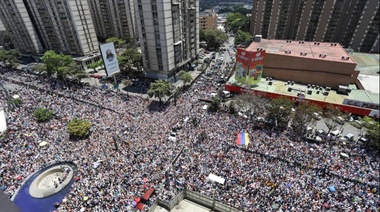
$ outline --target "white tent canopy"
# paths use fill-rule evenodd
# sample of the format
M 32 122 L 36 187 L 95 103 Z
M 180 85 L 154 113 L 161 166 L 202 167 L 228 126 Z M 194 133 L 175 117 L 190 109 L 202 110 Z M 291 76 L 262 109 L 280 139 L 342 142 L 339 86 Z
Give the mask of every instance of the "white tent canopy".
M 221 183 L 219 184 L 224 184 L 225 180 L 224 178 L 218 176 L 213 174 L 209 174 L 209 177 L 208 175 L 207 180 L 214 182 Z
M 1 134 L 7 130 L 7 125 L 6 121 L 5 112 L 2 107 L 1 109 L 0 107 L 0 134 Z

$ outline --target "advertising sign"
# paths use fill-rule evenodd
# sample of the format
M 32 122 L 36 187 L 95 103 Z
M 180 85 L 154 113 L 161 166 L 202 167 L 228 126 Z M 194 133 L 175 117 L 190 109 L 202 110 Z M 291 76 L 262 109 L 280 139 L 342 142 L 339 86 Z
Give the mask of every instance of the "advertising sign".
M 100 45 L 99 44 L 99 48 L 102 56 L 103 61 L 107 76 L 110 76 L 116 73 L 119 73 L 120 71 L 119 64 L 117 60 L 117 56 L 113 42 L 112 42 L 104 44 Z
M 247 78 L 247 84 L 251 86 L 252 85 L 259 83 L 262 77 L 263 67 L 264 63 L 265 51 L 261 51 L 257 52 L 251 52 L 251 55 L 249 63 L 249 72 Z
M 350 105 L 358 107 L 366 108 L 371 109 L 378 110 L 380 109 L 380 105 L 379 104 L 371 103 L 364 102 L 355 100 L 348 99 L 344 99 L 343 104 Z
M 235 72 L 235 76 L 234 77 L 236 81 L 245 84 L 246 82 L 247 74 L 250 57 L 250 54 L 251 52 L 243 50 L 244 49 L 237 49 L 236 60 Z

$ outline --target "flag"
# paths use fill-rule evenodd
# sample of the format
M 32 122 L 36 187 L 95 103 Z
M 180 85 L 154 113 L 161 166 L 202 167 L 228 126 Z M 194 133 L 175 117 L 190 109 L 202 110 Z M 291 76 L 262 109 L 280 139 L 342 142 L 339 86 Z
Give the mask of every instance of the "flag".
M 236 141 L 237 146 L 238 145 L 245 145 L 247 146 L 249 144 L 249 140 L 248 133 L 243 132 L 239 132 L 241 133 L 238 133 Z

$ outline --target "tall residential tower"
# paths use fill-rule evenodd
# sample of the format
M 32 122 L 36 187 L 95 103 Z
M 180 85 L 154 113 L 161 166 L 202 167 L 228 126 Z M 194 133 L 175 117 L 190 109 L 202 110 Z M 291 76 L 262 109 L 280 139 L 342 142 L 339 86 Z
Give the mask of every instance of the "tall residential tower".
M 57 52 L 74 55 L 83 55 L 98 50 L 98 44 L 89 7 L 87 1 L 77 0 L 55 0 L 57 1 L 43 0 L 38 1 L 32 0 L 3 0 L 0 9 L 0 18 L 9 33 L 13 43 L 17 49 L 24 53 L 42 53 L 47 50 L 54 50 Z
M 135 33 L 135 20 L 134 7 L 133 0 L 88 0 L 90 7 L 93 20 L 97 36 L 101 39 L 105 39 L 111 37 L 116 37 L 124 39 L 132 42 L 135 41 L 136 34 Z
M 315 41 L 336 42 L 347 48 L 351 48 L 356 51 L 367 52 L 379 52 L 379 1 L 367 0 L 337 0 L 333 1 L 317 0 L 255 0 L 253 4 L 251 26 L 251 34 L 256 35 L 261 35 L 265 38 L 272 39 L 287 39 L 296 40 Z
M 148 77 L 159 79 L 173 79 L 178 71 L 187 66 L 192 59 L 195 59 L 199 47 L 199 11 L 199 0 L 134 0 L 136 15 L 136 23 L 143 60 L 143 65 Z

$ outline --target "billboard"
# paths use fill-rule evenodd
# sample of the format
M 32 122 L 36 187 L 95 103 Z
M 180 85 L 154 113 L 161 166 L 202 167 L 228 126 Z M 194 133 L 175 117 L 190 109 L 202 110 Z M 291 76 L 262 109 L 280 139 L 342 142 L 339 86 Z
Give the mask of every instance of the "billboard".
M 264 63 L 265 51 L 261 51 L 257 52 L 251 52 L 250 57 L 249 66 L 249 70 L 247 78 L 247 84 L 251 86 L 256 84 L 259 83 L 262 77 L 263 67 Z
M 242 49 L 237 49 L 236 57 L 235 74 L 234 79 L 238 82 L 245 84 L 246 82 L 248 68 L 250 57 L 250 52 Z
M 249 85 L 250 86 L 259 83 L 261 79 L 263 70 L 264 63 L 265 51 L 252 52 L 243 50 L 244 49 L 237 49 L 236 59 L 235 74 L 235 80 L 240 83 Z
M 109 42 L 111 43 L 107 43 L 99 45 L 99 47 L 102 57 L 103 61 L 107 76 L 110 76 L 116 73 L 119 73 L 120 71 L 119 64 L 117 60 L 117 56 L 113 42 Z

